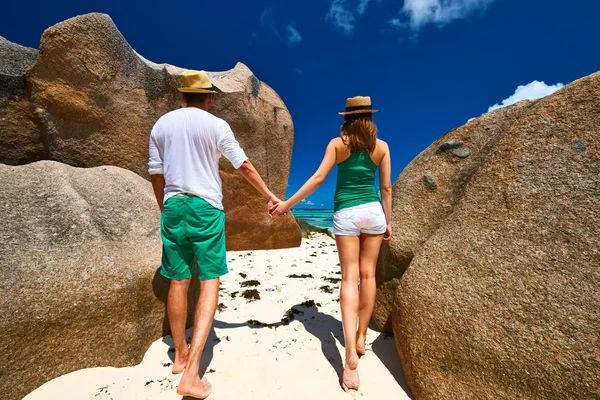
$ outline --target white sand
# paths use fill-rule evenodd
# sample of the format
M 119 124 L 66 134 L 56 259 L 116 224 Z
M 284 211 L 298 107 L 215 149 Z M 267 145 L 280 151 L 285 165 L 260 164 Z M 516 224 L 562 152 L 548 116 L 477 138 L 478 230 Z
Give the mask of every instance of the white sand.
M 389 398 L 398 400 L 410 398 L 393 338 L 372 330 L 368 331 L 367 354 L 360 360 L 361 389 L 344 393 L 339 384 L 344 350 L 340 342 L 343 338 L 339 305 L 339 283 L 324 282 L 323 277 L 339 278 L 338 258 L 333 240 L 325 235 L 315 235 L 312 239 L 304 240 L 301 248 L 294 249 L 262 251 L 228 252 L 230 272 L 223 280 L 220 300 L 227 308 L 217 312 L 214 328 L 209 336 L 206 349 L 203 355 L 201 369 L 208 369 L 205 376 L 213 383 L 213 392 L 209 398 L 214 400 L 243 399 L 291 400 L 296 399 L 376 399 Z M 45 399 L 115 399 L 182 399 L 175 391 L 180 376 L 171 375 L 170 336 L 153 342 L 140 365 L 124 368 L 93 368 L 76 371 L 50 381 L 26 396 L 26 400 Z M 267 323 L 279 323 L 288 310 L 294 306 L 305 313 L 295 315 L 295 320 L 288 325 L 269 328 L 249 325 L 245 322 L 252 319 Z M 247 288 L 241 288 L 239 283 L 253 279 L 259 281 L 260 300 L 249 302 L 239 295 Z M 308 308 L 298 306 L 307 300 L 313 300 L 321 306 Z M 297 279 L 287 278 L 291 274 L 311 274 L 313 278 Z M 324 285 L 332 286 L 333 293 L 329 294 L 319 290 Z M 232 298 L 230 293 L 238 291 L 238 297 Z M 240 273 L 248 274 L 243 279 Z

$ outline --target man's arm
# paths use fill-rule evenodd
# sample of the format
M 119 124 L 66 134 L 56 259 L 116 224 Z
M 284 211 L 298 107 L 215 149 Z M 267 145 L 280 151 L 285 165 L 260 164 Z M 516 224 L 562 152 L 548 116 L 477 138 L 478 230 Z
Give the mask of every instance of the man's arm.
M 270 191 L 255 168 L 249 160 L 245 153 L 241 148 L 228 124 L 223 121 L 222 132 L 218 145 L 219 150 L 231 163 L 238 171 L 268 202 L 267 208 L 269 209 L 281 201 Z
M 155 139 L 156 129 L 156 124 L 151 133 L 149 143 L 149 156 L 148 171 L 151 176 L 151 181 L 156 199 L 161 212 L 163 211 L 163 205 L 165 182 L 163 167 L 163 158 L 158 144 Z
M 268 209 L 281 201 L 268 189 L 268 188 L 255 168 L 249 160 L 246 160 L 237 170 L 256 190 L 260 192 L 263 197 L 268 201 Z
M 163 211 L 164 187 L 165 189 L 165 179 L 163 174 L 156 174 L 151 176 L 151 181 L 156 199 L 161 212 Z

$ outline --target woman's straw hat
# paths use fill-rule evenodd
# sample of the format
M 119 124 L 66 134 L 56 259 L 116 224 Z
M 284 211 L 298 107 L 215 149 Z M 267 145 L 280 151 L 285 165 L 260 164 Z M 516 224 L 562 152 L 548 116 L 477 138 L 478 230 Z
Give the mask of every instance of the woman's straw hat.
M 177 89 L 184 93 L 217 93 L 214 88 L 208 76 L 205 71 L 186 70 L 182 74 L 182 79 L 183 87 Z
M 351 114 L 370 113 L 374 113 L 380 110 L 373 110 L 371 104 L 371 100 L 369 96 L 357 96 L 352 98 L 348 98 L 346 101 L 346 112 L 339 112 L 339 114 L 344 115 Z

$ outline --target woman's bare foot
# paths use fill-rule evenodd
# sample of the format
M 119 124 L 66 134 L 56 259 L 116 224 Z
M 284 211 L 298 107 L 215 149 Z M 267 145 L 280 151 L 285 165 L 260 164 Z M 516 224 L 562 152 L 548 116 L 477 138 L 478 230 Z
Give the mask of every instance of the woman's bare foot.
M 188 374 L 187 370 L 182 377 L 179 384 L 177 388 L 177 394 L 184 396 L 188 396 L 199 399 L 205 399 L 211 394 L 212 390 L 212 386 L 210 382 L 205 378 L 200 379 L 197 373 L 195 374 Z
M 189 348 L 186 346 L 183 352 L 176 352 L 175 357 L 175 359 L 172 368 L 172 373 L 176 375 L 179 374 L 184 371 L 187 361 L 189 352 Z
M 355 390 L 359 390 L 360 381 L 358 371 L 358 365 L 359 359 L 358 355 L 354 354 L 346 358 L 346 365 L 344 366 L 344 370 L 342 380 L 342 387 L 344 391 Z
M 366 336 L 362 335 L 357 332 L 357 337 L 356 350 L 358 357 L 362 356 L 366 354 Z

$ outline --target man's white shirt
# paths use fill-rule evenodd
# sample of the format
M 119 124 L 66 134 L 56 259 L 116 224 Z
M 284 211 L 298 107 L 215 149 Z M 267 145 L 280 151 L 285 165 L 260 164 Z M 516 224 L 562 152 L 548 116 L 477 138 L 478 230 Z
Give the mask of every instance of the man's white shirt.
M 187 107 L 170 112 L 161 117 L 154 126 L 150 135 L 149 152 L 149 174 L 163 174 L 165 178 L 165 191 L 164 202 L 177 193 L 190 193 L 202 198 L 215 207 L 222 210 L 222 182 L 219 175 L 218 166 L 219 158 L 223 154 L 237 170 L 248 158 L 240 146 L 227 122 L 203 110 L 192 107 Z

